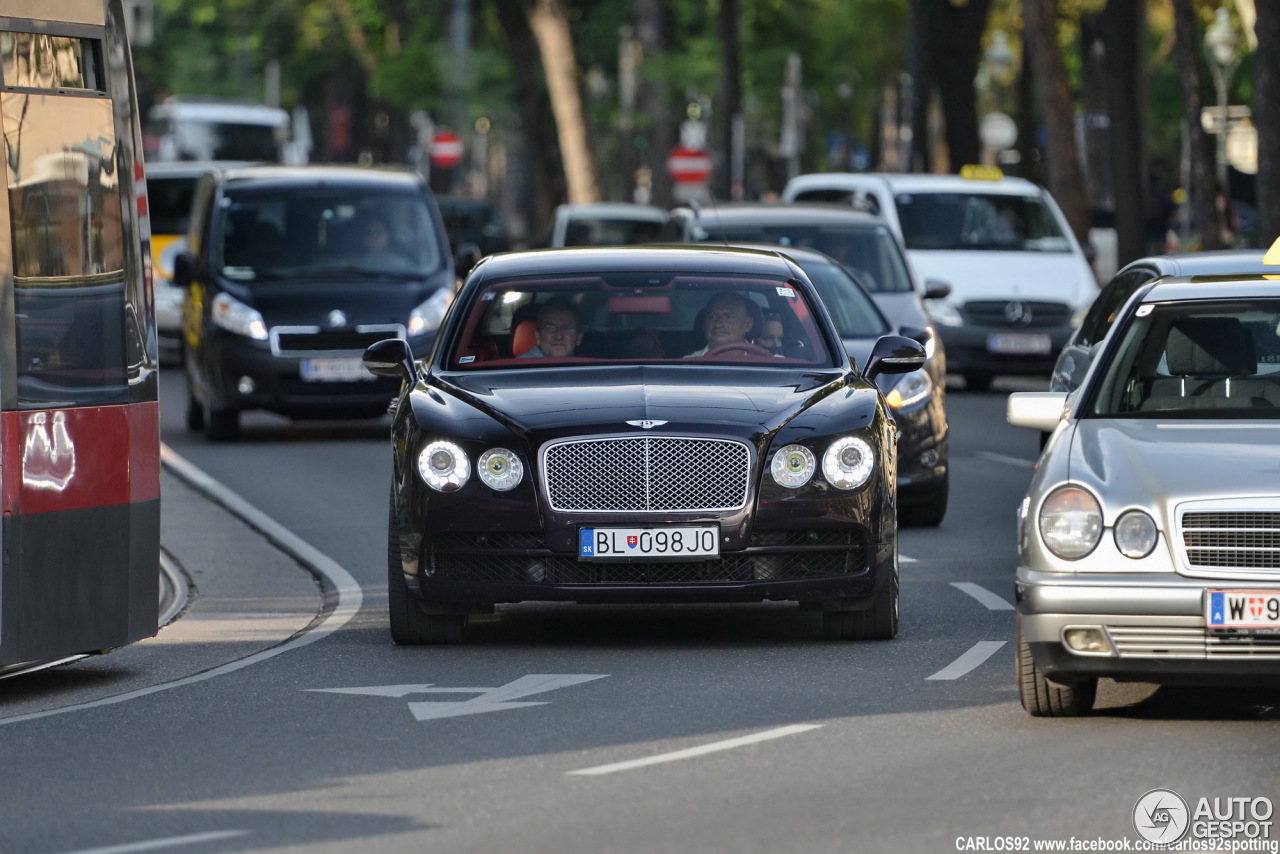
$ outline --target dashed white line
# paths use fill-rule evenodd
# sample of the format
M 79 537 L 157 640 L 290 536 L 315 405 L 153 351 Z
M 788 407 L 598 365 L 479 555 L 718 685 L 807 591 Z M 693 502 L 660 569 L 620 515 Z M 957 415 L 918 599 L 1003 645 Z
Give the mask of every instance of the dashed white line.
M 980 641 L 949 665 L 926 679 L 928 680 L 953 680 L 968 673 L 983 663 L 992 655 L 1005 645 L 1005 641 Z
M 67 854 L 130 854 L 137 852 L 156 850 L 173 846 L 197 844 L 248 835 L 248 830 L 230 830 L 209 832 L 184 836 L 163 838 L 90 849 L 83 849 Z
M 824 725 L 801 725 L 786 726 L 750 735 L 645 758 L 620 762 L 567 772 L 568 775 L 596 776 L 697 757 L 716 752 L 733 749 L 805 732 L 819 728 Z
M 969 582 L 952 582 L 952 586 L 971 596 L 981 603 L 990 610 L 1015 610 L 1014 606 L 998 595 L 975 583 Z
M 1035 468 L 1037 461 L 986 451 L 976 453 L 977 456 L 990 460 L 1022 468 Z

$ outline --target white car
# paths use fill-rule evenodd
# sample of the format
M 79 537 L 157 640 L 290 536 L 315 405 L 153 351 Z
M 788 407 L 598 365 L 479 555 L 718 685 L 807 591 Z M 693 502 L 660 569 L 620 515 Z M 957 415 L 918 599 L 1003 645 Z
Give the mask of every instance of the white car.
M 878 213 L 902 239 L 911 261 L 926 284 L 950 283 L 950 296 L 927 303 L 945 345 L 950 370 L 963 375 L 968 389 L 985 390 L 996 375 L 1049 375 L 1060 352 L 1099 292 L 1087 255 L 1047 190 L 1024 179 L 999 176 L 998 170 L 984 170 L 960 175 L 865 173 L 832 173 L 801 175 L 788 182 L 783 192 L 783 201 L 842 201 Z
M 664 242 L 674 242 L 669 224 L 670 215 L 665 209 L 656 206 L 621 202 L 602 202 L 583 204 L 565 204 L 557 207 L 554 214 L 550 247 L 625 245 Z

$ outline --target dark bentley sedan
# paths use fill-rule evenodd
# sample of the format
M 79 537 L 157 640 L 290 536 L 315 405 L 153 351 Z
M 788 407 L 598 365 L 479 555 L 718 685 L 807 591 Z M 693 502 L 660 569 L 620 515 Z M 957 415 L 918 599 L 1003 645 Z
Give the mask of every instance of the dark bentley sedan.
M 393 338 L 370 346 L 364 362 L 373 373 L 405 380 L 391 426 L 394 466 L 389 525 L 389 588 L 391 637 L 401 644 L 459 642 L 468 614 L 490 612 L 495 604 L 530 600 L 616 603 L 797 601 L 822 613 L 827 638 L 892 638 L 898 626 L 895 424 L 874 379 L 878 374 L 918 370 L 926 358 L 919 342 L 891 334 L 880 339 L 859 372 L 803 270 L 776 252 L 689 246 L 586 248 L 512 253 L 488 258 L 475 268 L 446 318 L 429 359 L 416 361 L 407 341 Z M 782 320 L 781 341 L 765 341 L 765 316 Z

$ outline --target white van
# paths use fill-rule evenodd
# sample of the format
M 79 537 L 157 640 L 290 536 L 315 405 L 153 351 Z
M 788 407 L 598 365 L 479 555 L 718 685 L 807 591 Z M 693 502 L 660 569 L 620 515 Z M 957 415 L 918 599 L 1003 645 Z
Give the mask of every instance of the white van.
M 827 173 L 796 176 L 784 187 L 783 200 L 845 202 L 880 214 L 902 239 L 913 264 L 926 285 L 951 284 L 950 296 L 926 303 L 944 342 L 950 370 L 963 375 L 968 389 L 985 390 L 996 375 L 1049 375 L 1057 355 L 1098 294 L 1098 283 L 1085 252 L 1073 234 L 1061 210 L 1046 190 L 1024 179 L 1005 177 L 992 168 L 951 175 L 868 173 Z

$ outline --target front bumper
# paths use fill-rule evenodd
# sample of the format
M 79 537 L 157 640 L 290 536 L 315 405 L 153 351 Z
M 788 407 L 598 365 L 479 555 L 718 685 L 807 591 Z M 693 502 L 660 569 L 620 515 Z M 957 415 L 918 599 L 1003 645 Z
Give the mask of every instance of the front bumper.
M 968 324 L 961 326 L 939 325 L 938 329 L 946 350 L 948 371 L 954 373 L 981 373 L 1007 375 L 1048 375 L 1052 371 L 1059 353 L 1075 330 L 1069 325 L 1044 327 L 1014 328 L 1003 326 Z M 993 335 L 1010 333 L 1032 335 L 1049 335 L 1048 351 L 1030 353 L 1008 353 L 996 352 L 991 349 Z
M 1015 592 L 1022 631 L 1038 668 L 1053 681 L 1068 683 L 1104 676 L 1121 681 L 1237 684 L 1273 680 L 1280 674 L 1280 635 L 1224 634 L 1207 630 L 1203 604 L 1206 590 L 1214 588 L 1280 589 L 1280 583 L 1238 582 L 1191 578 L 1165 573 L 1146 575 L 1070 575 L 1036 572 L 1020 567 Z M 1068 628 L 1099 628 L 1113 647 L 1110 652 L 1076 652 L 1063 641 Z

